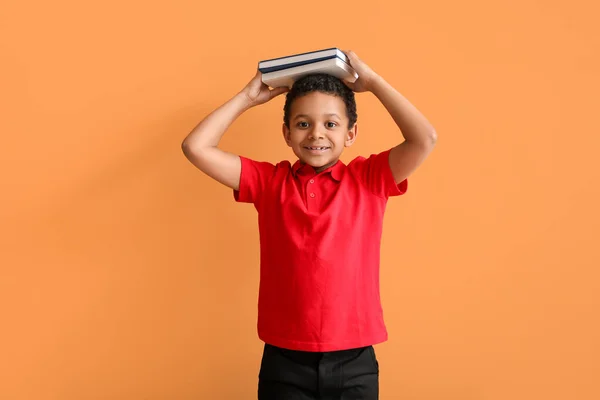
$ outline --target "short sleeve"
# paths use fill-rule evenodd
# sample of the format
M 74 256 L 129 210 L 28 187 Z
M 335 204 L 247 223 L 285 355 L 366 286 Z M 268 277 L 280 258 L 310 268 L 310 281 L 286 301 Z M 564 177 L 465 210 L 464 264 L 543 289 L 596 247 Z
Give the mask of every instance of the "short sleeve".
M 349 166 L 354 170 L 354 172 L 368 189 L 371 192 L 377 196 L 385 198 L 405 194 L 408 184 L 407 178 L 398 184 L 397 184 L 390 167 L 389 160 L 389 156 L 391 148 L 381 153 L 372 155 L 367 158 L 361 157 L 356 158 Z
M 241 164 L 241 171 L 239 189 L 233 191 L 235 202 L 251 203 L 255 204 L 259 202 L 263 192 L 267 186 L 270 179 L 273 175 L 276 167 L 272 164 L 267 162 L 259 162 L 240 156 Z

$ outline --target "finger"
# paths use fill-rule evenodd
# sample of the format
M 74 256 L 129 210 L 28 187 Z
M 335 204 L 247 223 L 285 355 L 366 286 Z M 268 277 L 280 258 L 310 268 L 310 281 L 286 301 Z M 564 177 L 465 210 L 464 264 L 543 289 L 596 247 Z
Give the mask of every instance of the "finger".
M 354 52 L 351 50 L 346 50 L 345 53 L 349 59 L 353 60 L 358 59 L 358 57 L 355 52 Z
M 270 91 L 271 97 L 272 98 L 276 97 L 280 95 L 289 91 L 289 88 L 287 87 L 279 87 Z
M 343 52 L 346 56 L 350 62 L 351 64 L 352 58 L 350 54 L 350 50 L 343 50 Z

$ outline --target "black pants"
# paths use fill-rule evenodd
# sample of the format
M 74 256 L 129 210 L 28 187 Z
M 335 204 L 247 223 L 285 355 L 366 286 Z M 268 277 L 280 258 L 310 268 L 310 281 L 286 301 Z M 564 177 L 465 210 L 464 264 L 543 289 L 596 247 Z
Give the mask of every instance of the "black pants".
M 258 394 L 258 400 L 378 400 L 379 380 L 378 363 L 372 346 L 355 349 L 320 353 L 288 350 L 265 344 L 259 375 Z

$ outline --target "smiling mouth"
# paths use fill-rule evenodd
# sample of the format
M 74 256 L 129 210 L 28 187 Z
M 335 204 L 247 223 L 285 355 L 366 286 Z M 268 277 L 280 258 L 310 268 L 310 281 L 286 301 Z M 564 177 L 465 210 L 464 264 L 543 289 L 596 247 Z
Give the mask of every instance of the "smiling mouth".
M 324 151 L 330 149 L 330 147 L 326 146 L 304 146 L 305 149 L 312 151 Z

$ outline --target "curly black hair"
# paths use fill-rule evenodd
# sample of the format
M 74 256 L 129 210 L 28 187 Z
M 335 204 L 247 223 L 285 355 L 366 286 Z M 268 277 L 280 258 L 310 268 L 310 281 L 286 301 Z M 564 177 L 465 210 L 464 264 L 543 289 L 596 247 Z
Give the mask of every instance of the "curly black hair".
M 346 106 L 346 110 L 349 121 L 348 128 L 350 128 L 357 122 L 357 111 L 354 92 L 349 88 L 338 78 L 334 76 L 326 74 L 311 74 L 301 78 L 295 82 L 289 92 L 287 93 L 284 108 L 284 123 L 289 129 L 291 107 L 294 100 L 300 97 L 316 91 L 337 96 L 343 100 Z

